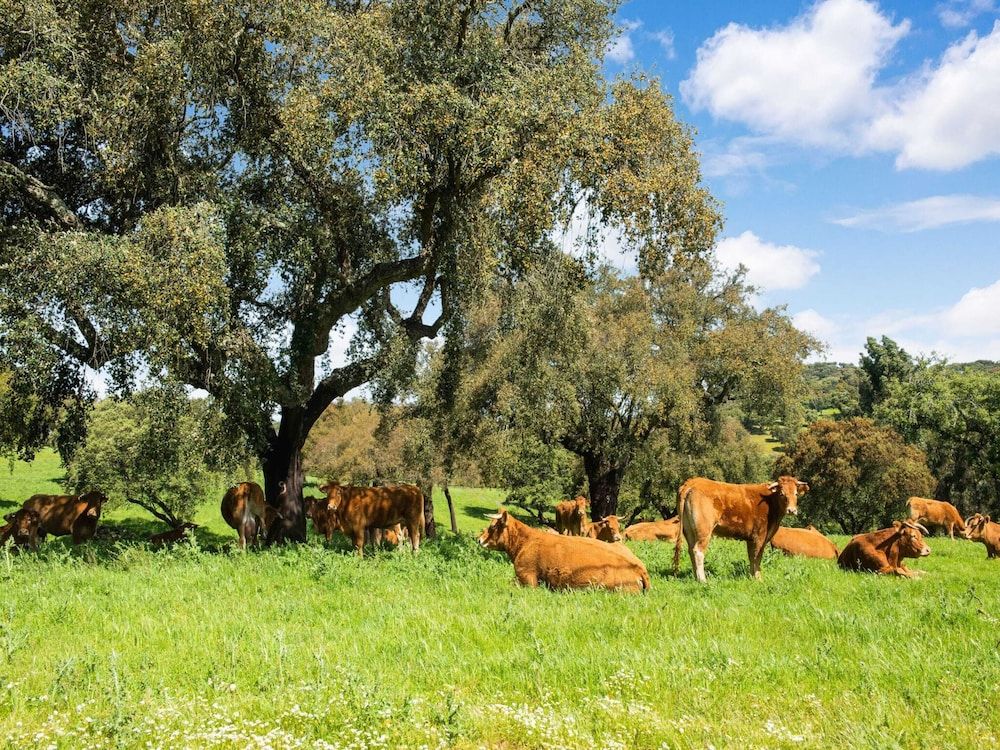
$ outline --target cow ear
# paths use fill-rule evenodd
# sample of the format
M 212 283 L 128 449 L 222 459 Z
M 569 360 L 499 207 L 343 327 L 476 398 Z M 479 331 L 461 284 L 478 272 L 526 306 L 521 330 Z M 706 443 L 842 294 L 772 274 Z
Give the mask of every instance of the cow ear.
M 810 486 L 805 482 L 799 481 L 797 484 L 797 491 L 801 494 L 805 494 L 810 490 Z
M 768 488 L 770 492 L 774 492 L 778 490 L 779 486 L 780 486 L 778 482 L 773 482 L 769 484 Z
M 5 514 L 4 519 L 9 522 L 13 522 L 15 518 L 16 512 Z

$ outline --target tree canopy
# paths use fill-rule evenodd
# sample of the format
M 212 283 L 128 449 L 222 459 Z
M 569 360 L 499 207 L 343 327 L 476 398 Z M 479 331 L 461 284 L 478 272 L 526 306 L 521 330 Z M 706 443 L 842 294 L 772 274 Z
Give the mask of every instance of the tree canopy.
M 333 400 L 368 381 L 386 399 L 410 376 L 421 338 L 459 332 L 474 301 L 495 277 L 514 278 L 553 251 L 552 234 L 584 200 L 599 224 L 616 226 L 647 277 L 682 256 L 705 252 L 713 243 L 719 215 L 703 186 L 690 139 L 655 80 L 604 81 L 599 64 L 613 31 L 614 0 L 498 0 L 474 3 L 282 0 L 266 3 L 141 0 L 132 3 L 0 2 L 0 55 L 7 74 L 0 81 L 0 235 L 0 367 L 12 373 L 9 387 L 23 419 L 14 447 L 26 453 L 58 432 L 67 453 L 82 434 L 82 415 L 93 398 L 84 367 L 103 370 L 112 393 L 127 393 L 137 382 L 168 378 L 208 392 L 260 458 L 270 503 L 286 483 L 282 521 L 272 527 L 272 540 L 303 538 L 301 449 L 313 425 Z M 347 362 L 332 361 L 332 343 L 350 335 Z

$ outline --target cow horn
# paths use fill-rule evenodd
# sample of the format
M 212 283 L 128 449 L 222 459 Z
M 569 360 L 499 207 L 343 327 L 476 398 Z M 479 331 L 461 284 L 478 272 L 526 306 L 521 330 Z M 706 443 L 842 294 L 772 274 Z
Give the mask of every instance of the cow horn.
M 485 514 L 487 518 L 495 520 L 498 520 L 502 518 L 502 514 L 498 513 L 487 513 L 489 514 Z
M 773 482 L 769 484 L 768 488 L 770 492 L 772 492 L 776 491 L 779 487 L 780 486 L 779 482 Z
M 923 524 L 916 523 L 915 526 L 924 534 L 925 534 L 929 535 L 930 533 L 927 528 L 922 525 Z

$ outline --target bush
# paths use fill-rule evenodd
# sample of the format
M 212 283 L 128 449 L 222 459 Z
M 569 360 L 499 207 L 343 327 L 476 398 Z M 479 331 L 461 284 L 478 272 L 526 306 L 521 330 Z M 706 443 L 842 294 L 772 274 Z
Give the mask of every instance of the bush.
M 905 443 L 902 437 L 891 428 L 881 427 L 868 418 L 853 418 L 841 421 L 823 420 L 814 423 L 797 437 L 796 441 L 776 463 L 776 474 L 789 474 L 808 482 L 812 488 L 799 505 L 804 520 L 817 524 L 836 522 L 845 533 L 853 534 L 888 525 L 905 513 L 905 502 L 908 496 L 929 494 L 936 483 L 928 468 L 925 455 L 918 449 Z
M 232 472 L 248 455 L 241 443 L 227 434 L 221 414 L 210 400 L 191 399 L 180 386 L 165 386 L 135 394 L 127 399 L 105 399 L 97 404 L 92 415 L 86 439 L 67 466 L 67 483 L 77 491 L 93 488 L 103 491 L 111 502 L 129 502 L 139 505 L 173 528 L 189 520 L 206 497 L 221 495 L 232 478 Z

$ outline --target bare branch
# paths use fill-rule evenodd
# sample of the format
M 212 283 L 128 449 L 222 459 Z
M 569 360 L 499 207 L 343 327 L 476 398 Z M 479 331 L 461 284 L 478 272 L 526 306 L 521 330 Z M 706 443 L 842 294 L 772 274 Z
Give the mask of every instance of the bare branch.
M 26 173 L 7 161 L 0 161 L 0 179 L 4 179 L 20 191 L 37 206 L 46 210 L 59 226 L 68 230 L 81 230 L 83 226 L 81 220 L 53 189 L 34 177 Z

